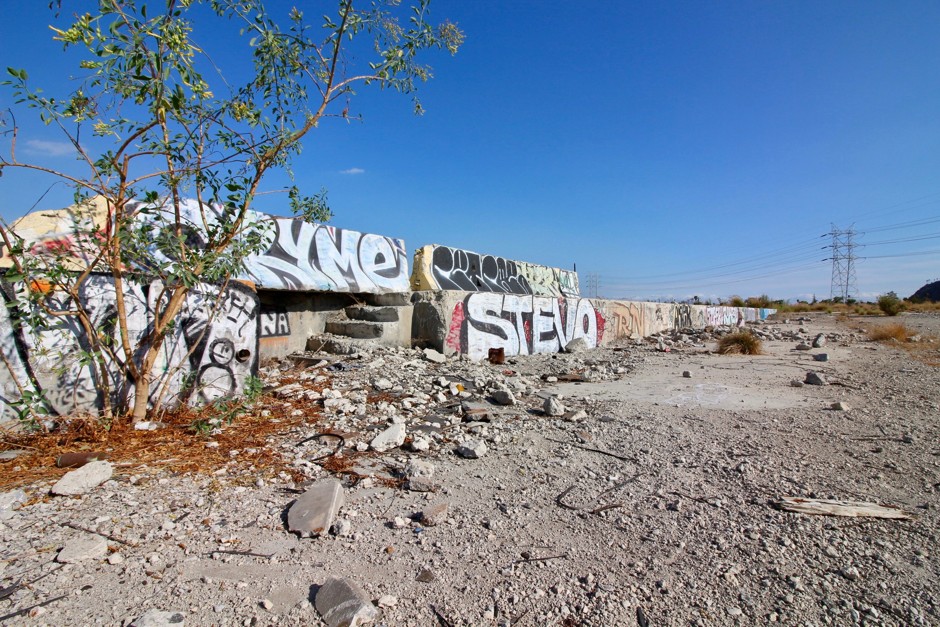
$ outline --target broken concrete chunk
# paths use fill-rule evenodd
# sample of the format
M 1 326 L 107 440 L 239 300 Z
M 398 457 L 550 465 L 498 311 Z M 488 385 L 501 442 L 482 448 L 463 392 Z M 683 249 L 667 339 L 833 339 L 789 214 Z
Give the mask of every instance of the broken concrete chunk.
M 806 375 L 804 382 L 809 385 L 825 386 L 829 384 L 827 380 L 821 375 L 813 371 L 809 371 Z
M 380 392 L 389 390 L 393 388 L 394 384 L 387 378 L 378 378 L 372 382 L 372 385 L 375 390 Z
M 298 533 L 301 537 L 318 536 L 326 533 L 331 527 L 338 511 L 345 504 L 345 495 L 340 481 L 335 479 L 324 479 L 317 482 L 296 500 L 288 512 L 288 527 L 291 532 Z
M 380 452 L 384 452 L 401 446 L 404 442 L 406 438 L 406 431 L 404 423 L 396 423 L 383 431 L 374 438 L 369 445 L 371 449 Z
M 17 505 L 25 502 L 26 498 L 25 492 L 21 489 L 17 489 L 8 492 L 0 493 L 0 521 L 8 519 L 13 516 L 13 508 Z
M 464 458 L 475 459 L 482 457 L 488 450 L 486 443 L 482 440 L 476 439 L 474 440 L 470 440 L 464 443 L 457 448 L 457 454 Z
M 446 362 L 446 356 L 438 351 L 432 348 L 424 348 L 423 353 L 425 359 L 434 363 L 442 364 Z
M 826 338 L 825 334 L 821 333 L 813 339 L 812 346 L 815 348 L 821 348 L 826 345 Z
M 150 609 L 131 623 L 129 627 L 182 627 L 185 623 L 185 615 L 181 612 L 163 611 L 156 609 Z
M 111 478 L 113 471 L 112 465 L 106 461 L 96 461 L 69 472 L 64 475 L 51 489 L 51 494 L 66 496 L 85 494 Z
M 587 342 L 583 337 L 579 337 L 572 340 L 566 344 L 565 349 L 565 353 L 578 353 L 588 351 L 590 347 Z
M 103 558 L 107 555 L 108 549 L 107 539 L 99 535 L 86 534 L 80 537 L 75 538 L 66 543 L 56 557 L 56 561 L 60 563 L 75 563 L 86 560 Z
M 563 416 L 566 410 L 564 406 L 556 397 L 553 396 L 546 399 L 543 404 L 543 412 L 548 416 Z
M 425 508 L 421 511 L 419 520 L 424 525 L 430 527 L 436 526 L 446 521 L 450 507 L 447 503 L 436 503 Z
M 435 467 L 433 463 L 421 460 L 410 460 L 405 467 L 404 472 L 406 478 L 410 479 L 418 477 L 431 479 L 435 471 Z
M 360 586 L 351 580 L 344 578 L 333 578 L 327 580 L 320 588 L 316 594 L 315 601 L 315 607 L 329 627 L 354 627 L 371 623 L 380 617 L 379 611 L 372 603 L 370 598 Z
M 586 420 L 589 416 L 585 410 L 573 410 L 567 412 L 563 415 L 563 419 L 568 422 L 578 422 Z
M 492 395 L 493 399 L 498 405 L 509 406 L 516 404 L 516 399 L 510 390 L 495 390 Z
M 831 409 L 838 411 L 850 411 L 850 406 L 846 403 L 839 401 L 840 402 L 835 402 L 831 404 Z

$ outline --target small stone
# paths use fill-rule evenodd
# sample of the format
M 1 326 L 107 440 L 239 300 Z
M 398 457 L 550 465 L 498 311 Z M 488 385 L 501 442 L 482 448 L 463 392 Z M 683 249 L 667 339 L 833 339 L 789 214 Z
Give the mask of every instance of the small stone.
M 274 604 L 273 603 L 270 599 L 264 598 L 266 599 L 262 599 L 259 603 L 260 607 L 261 607 L 266 610 L 269 611 L 273 608 Z
M 415 477 L 407 480 L 404 485 L 405 489 L 414 492 L 422 492 L 420 493 L 435 492 L 438 486 L 429 479 L 422 477 Z
M 86 560 L 103 558 L 107 555 L 108 549 L 107 539 L 99 535 L 85 534 L 86 535 L 70 540 L 65 545 L 56 557 L 56 561 L 62 563 L 75 563 Z
M 361 587 L 350 579 L 332 577 L 325 582 L 316 593 L 315 602 L 315 607 L 329 627 L 352 627 L 375 621 L 380 615 L 378 610 L 372 603 L 370 598 Z
M 691 378 L 692 376 L 691 372 L 687 370 L 682 372 L 682 377 L 685 378 Z
M 342 519 L 335 522 L 331 528 L 332 534 L 338 537 L 345 537 L 351 535 L 352 531 L 352 523 L 346 519 Z
M 301 537 L 318 536 L 329 530 L 338 511 L 345 504 L 345 495 L 340 481 L 335 479 L 324 479 L 318 481 L 296 500 L 288 512 L 288 527 L 291 532 L 298 533 Z
M 831 404 L 831 409 L 838 411 L 850 411 L 850 406 L 846 403 L 839 401 Z
M 163 611 L 156 609 L 150 609 L 132 622 L 129 627 L 182 627 L 185 623 L 185 617 L 183 613 L 179 612 Z
M 797 379 L 794 379 L 790 381 L 790 386 L 800 388 L 804 386 L 804 382 Z
M 404 442 L 406 438 L 406 431 L 404 423 L 397 423 L 392 425 L 373 438 L 369 445 L 371 449 L 380 452 L 384 452 L 401 446 Z
M 494 401 L 499 405 L 508 406 L 515 405 L 516 399 L 510 390 L 495 390 L 492 395 Z
M 829 385 L 829 384 L 825 377 L 813 371 L 808 371 L 803 382 L 809 385 L 824 386 Z
M 377 605 L 382 608 L 390 608 L 396 606 L 398 602 L 398 598 L 392 595 L 384 595 L 377 600 Z
M 727 613 L 731 616 L 736 617 L 740 616 L 744 613 L 743 612 L 739 607 L 731 607 L 727 609 Z
M 424 358 L 429 361 L 435 363 L 442 364 L 446 362 L 446 356 L 438 351 L 432 348 L 426 348 L 422 350 Z
M 799 343 L 795 348 L 795 350 L 802 351 L 806 351 L 811 350 L 812 346 L 804 343 Z
M 416 575 L 416 581 L 424 583 L 430 583 L 436 580 L 437 578 L 434 572 L 428 569 L 423 569 Z
M 107 560 L 110 565 L 121 565 L 124 561 L 124 556 L 120 553 L 113 553 L 108 556 Z
M 821 333 L 814 338 L 812 344 L 813 348 L 821 348 L 826 345 L 827 340 L 825 334 Z
M 482 440 L 477 439 L 473 440 L 470 440 L 460 445 L 457 449 L 457 454 L 468 459 L 476 459 L 481 457 L 487 453 L 488 449 L 487 444 Z
M 829 361 L 829 357 L 827 353 L 821 353 L 813 355 L 813 359 L 816 361 L 821 362 L 827 362 Z
M 568 342 L 565 346 L 565 353 L 579 353 L 587 351 L 591 348 L 590 347 L 586 340 L 582 337 L 578 337 Z
M 414 459 L 409 461 L 405 467 L 404 472 L 405 477 L 410 479 L 415 477 L 432 478 L 435 472 L 435 467 L 433 463 L 427 461 Z
M 543 411 L 546 416 L 560 416 L 564 415 L 566 408 L 556 397 L 552 396 L 544 400 L 543 407 Z
M 578 422 L 586 420 L 588 416 L 587 412 L 583 410 L 579 410 L 575 411 L 570 411 L 563 414 L 563 420 L 570 422 Z
M 862 577 L 859 571 L 856 567 L 852 566 L 853 567 L 844 568 L 840 570 L 842 576 L 851 581 L 856 581 Z
M 380 378 L 373 381 L 372 385 L 375 390 L 380 392 L 385 391 L 392 389 L 394 385 L 389 379 L 385 378 Z
M 140 421 L 134 424 L 134 429 L 140 431 L 155 431 L 165 427 L 166 426 L 164 423 L 157 421 Z
M 426 438 L 419 437 L 415 437 L 412 441 L 410 447 L 412 451 L 419 452 L 426 452 L 430 450 L 430 441 Z
M 421 511 L 420 518 L 420 522 L 427 527 L 434 527 L 446 521 L 449 511 L 449 505 L 446 503 L 436 503 L 425 508 Z
M 68 496 L 85 494 L 111 478 L 113 471 L 112 465 L 106 461 L 96 461 L 85 465 L 64 475 L 51 489 L 51 494 Z

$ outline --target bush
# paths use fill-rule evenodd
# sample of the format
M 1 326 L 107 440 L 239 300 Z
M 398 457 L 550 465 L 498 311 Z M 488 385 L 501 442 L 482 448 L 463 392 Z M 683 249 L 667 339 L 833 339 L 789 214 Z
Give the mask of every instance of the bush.
M 902 324 L 889 324 L 875 327 L 870 330 L 868 334 L 870 340 L 874 341 L 885 342 L 895 341 L 900 342 L 905 342 L 915 334 L 909 328 Z
M 896 316 L 904 307 L 903 301 L 899 298 L 895 292 L 892 291 L 879 296 L 877 303 L 880 310 L 887 316 Z
M 746 330 L 742 330 L 725 336 L 719 339 L 717 351 L 720 354 L 748 354 L 753 355 L 762 354 L 762 342 L 756 335 Z

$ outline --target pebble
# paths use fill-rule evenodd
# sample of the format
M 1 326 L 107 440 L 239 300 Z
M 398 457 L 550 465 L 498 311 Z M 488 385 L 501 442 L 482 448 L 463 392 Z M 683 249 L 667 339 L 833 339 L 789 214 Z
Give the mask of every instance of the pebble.
M 475 459 L 483 457 L 488 452 L 488 448 L 485 442 L 479 439 L 474 439 L 459 445 L 456 451 L 459 456 L 469 459 Z

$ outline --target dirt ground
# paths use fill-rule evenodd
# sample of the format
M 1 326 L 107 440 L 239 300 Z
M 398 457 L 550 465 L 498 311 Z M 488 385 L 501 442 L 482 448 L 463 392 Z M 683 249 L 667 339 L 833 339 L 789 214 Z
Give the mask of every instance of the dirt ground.
M 348 577 L 384 608 L 377 625 L 456 626 L 764 625 L 940 625 L 938 511 L 940 500 L 940 388 L 940 316 L 903 314 L 898 320 L 922 335 L 912 346 L 869 342 L 865 330 L 886 320 L 801 314 L 757 326 L 768 335 L 762 355 L 716 355 L 713 341 L 660 348 L 656 342 L 626 343 L 585 353 L 521 358 L 500 367 L 451 359 L 441 365 L 420 360 L 419 351 L 380 352 L 305 379 L 357 406 L 339 413 L 305 413 L 300 424 L 286 420 L 291 404 L 271 394 L 261 409 L 290 427 L 268 436 L 263 447 L 232 452 L 210 472 L 182 473 L 165 466 L 116 465 L 113 478 L 82 497 L 48 497 L 51 479 L 22 486 L 24 500 L 0 519 L 0 623 L 38 625 L 128 624 L 149 609 L 180 612 L 188 625 L 323 625 L 312 600 L 327 577 Z M 350 469 L 336 534 L 301 539 L 285 529 L 285 512 L 307 482 Z M 786 496 L 870 502 L 897 507 L 912 515 L 909 520 L 820 516 L 781 511 L 775 505 Z M 427 451 L 359 452 L 381 428 L 403 419 L 412 441 L 426 437 Z M 67 565 L 55 562 L 60 549 L 94 533 L 108 539 L 108 553 Z M 399 473 L 412 458 L 434 463 L 436 492 L 403 490 Z M 514 405 L 490 405 L 484 415 L 460 416 L 462 399 L 483 403 L 495 388 L 513 391 Z M 297 443 L 324 430 L 346 434 L 342 464 L 312 443 Z M 457 444 L 479 437 L 489 450 L 476 460 L 455 455 Z M 440 502 L 449 508 L 438 525 L 424 525 L 415 513 Z M 0 463 L 0 491 L 14 489 L 10 482 L 20 458 Z M 542 402 L 554 394 L 568 412 L 563 418 L 544 415 Z M 265 469 L 258 459 L 279 456 L 290 471 Z M 830 385 L 800 385 L 809 370 L 823 375 Z M 820 349 L 796 350 L 819 335 L 827 339 Z M 586 381 L 553 382 L 551 378 L 573 372 Z

